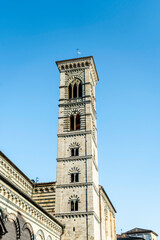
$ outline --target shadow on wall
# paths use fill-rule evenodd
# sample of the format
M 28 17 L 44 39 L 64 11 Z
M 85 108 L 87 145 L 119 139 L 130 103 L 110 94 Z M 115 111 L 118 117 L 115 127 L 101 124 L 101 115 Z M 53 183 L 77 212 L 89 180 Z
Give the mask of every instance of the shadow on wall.
M 44 234 L 42 230 L 39 230 L 34 236 L 34 232 L 32 227 L 30 223 L 27 223 L 20 212 L 17 212 L 17 214 L 11 213 L 12 214 L 8 214 L 0 209 L 0 239 L 3 240 L 18 240 L 16 239 L 25 240 L 45 240 L 45 238 Z M 48 235 L 47 240 L 51 240 L 53 239 L 49 236 Z
M 3 211 L 1 211 L 1 216 L 0 214 L 1 222 L 4 227 L 4 231 L 1 233 L 0 231 L 1 236 L 0 239 L 5 240 L 14 240 L 18 239 L 25 240 L 34 240 L 34 235 L 33 230 L 31 225 L 25 221 L 21 213 L 19 212 L 17 212 L 16 216 L 14 213 L 8 214 Z

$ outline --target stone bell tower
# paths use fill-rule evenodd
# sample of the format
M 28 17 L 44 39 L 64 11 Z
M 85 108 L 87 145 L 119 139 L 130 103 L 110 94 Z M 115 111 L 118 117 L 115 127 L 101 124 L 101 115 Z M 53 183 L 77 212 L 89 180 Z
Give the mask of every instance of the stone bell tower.
M 97 153 L 97 139 L 96 116 L 95 91 L 95 87 L 98 81 L 98 77 L 93 57 L 87 57 L 58 61 L 56 63 L 60 72 L 60 85 L 59 108 L 58 146 L 57 155 L 57 168 L 56 191 L 55 214 L 56 217 L 65 227 L 64 233 L 62 237 L 63 240 L 72 240 L 76 239 L 81 240 L 100 240 L 99 200 L 98 166 Z

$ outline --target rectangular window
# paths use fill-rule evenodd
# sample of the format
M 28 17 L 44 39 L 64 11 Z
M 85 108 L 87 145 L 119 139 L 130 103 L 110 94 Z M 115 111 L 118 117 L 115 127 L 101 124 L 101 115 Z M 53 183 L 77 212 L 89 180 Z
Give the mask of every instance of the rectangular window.
M 74 149 L 76 150 L 75 153 L 76 151 L 76 156 L 80 155 L 79 154 L 79 149 L 78 148 Z
M 74 149 L 71 149 L 71 156 L 74 156 Z
M 78 182 L 79 182 L 79 173 L 76 173 L 75 177 L 75 181 Z
M 72 149 L 71 150 L 71 156 L 79 156 L 79 148 L 74 148 Z
M 75 181 L 75 177 L 73 173 L 71 175 L 71 182 L 74 182 Z

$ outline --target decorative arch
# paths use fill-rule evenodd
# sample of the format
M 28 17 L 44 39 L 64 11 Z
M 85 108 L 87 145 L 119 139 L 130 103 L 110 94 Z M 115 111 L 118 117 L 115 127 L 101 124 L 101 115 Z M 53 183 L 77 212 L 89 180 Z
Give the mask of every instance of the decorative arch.
M 79 203 L 80 201 L 80 200 L 79 196 L 74 194 L 75 195 L 71 195 L 69 198 L 68 203 L 72 202 L 70 201 L 73 200 L 78 200 Z
M 70 169 L 69 168 L 68 175 L 70 175 L 72 173 L 80 173 L 80 169 L 78 167 L 74 167 Z
M 68 173 L 68 174 L 70 177 L 70 182 L 73 183 L 79 182 L 80 169 L 78 167 L 74 167 L 70 169 Z
M 74 114 L 72 115 L 81 114 L 79 115 L 83 114 L 82 108 L 81 110 L 79 105 L 78 107 L 80 108 L 73 108 L 68 111 L 68 115 Z
M 71 195 L 71 196 L 68 201 L 68 202 L 70 205 L 71 212 L 72 211 L 78 211 L 79 207 L 80 200 L 78 196 L 79 195 Z
M 5 226 L 7 231 L 9 226 L 9 228 L 12 228 L 12 224 L 14 224 L 15 230 L 16 231 L 12 233 L 15 235 L 16 235 L 16 239 L 20 239 L 20 226 L 19 221 L 16 215 L 12 213 L 8 215 L 7 214 L 5 221 Z M 3 238 L 4 240 L 7 239 L 8 239 L 8 234 L 11 234 L 9 233 L 8 233 L 6 234 L 5 234 Z
M 22 231 L 28 230 L 30 234 L 31 240 L 34 240 L 34 232 L 33 232 L 33 229 L 30 223 L 26 223 L 23 225 L 23 227 L 22 227 Z M 23 233 L 23 232 L 22 232 Z
M 74 142 L 69 145 L 69 149 L 73 148 L 77 148 L 75 147 L 80 148 L 80 144 L 76 142 Z
M 77 143 L 73 143 L 69 145 L 69 147 L 68 151 L 70 151 L 70 156 L 79 156 L 79 151 L 80 145 Z
M 44 234 L 42 230 L 38 230 L 38 232 L 36 234 L 36 240 L 45 240 L 45 238 Z
M 48 236 L 46 240 L 52 240 L 51 236 Z

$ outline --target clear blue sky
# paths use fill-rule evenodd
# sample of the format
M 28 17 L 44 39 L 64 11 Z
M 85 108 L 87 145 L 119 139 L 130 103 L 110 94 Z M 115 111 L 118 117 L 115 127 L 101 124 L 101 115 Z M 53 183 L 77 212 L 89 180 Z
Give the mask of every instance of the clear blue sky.
M 41 181 L 52 181 L 56 179 L 57 134 L 58 122 L 59 73 L 55 64 L 56 60 L 76 57 L 76 47 L 80 48 L 81 56 L 93 55 L 95 60 L 100 80 L 96 88 L 98 127 L 98 141 L 100 182 L 106 190 L 117 210 L 117 232 L 128 230 L 135 227 L 149 228 L 160 234 L 160 0 L 140 0 L 66 1 L 40 0 L 16 1 L 6 0 L 0 2 L 0 107 L 1 111 L 0 122 L 0 149 L 30 178 L 34 179 L 38 176 Z

